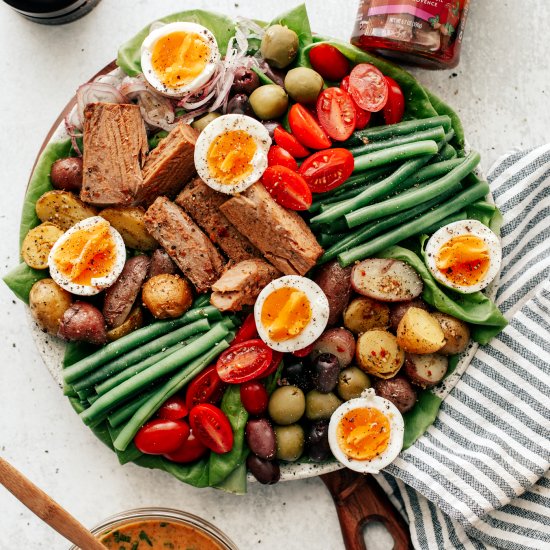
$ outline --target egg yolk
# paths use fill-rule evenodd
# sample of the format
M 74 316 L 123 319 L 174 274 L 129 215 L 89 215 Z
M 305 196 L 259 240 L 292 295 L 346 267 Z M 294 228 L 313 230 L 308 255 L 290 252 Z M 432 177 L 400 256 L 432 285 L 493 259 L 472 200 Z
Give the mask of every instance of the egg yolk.
M 158 39 L 153 47 L 151 60 L 152 66 L 159 79 L 165 85 L 172 88 L 182 87 L 192 82 L 203 72 L 208 62 L 210 51 L 208 44 L 196 33 L 189 33 L 181 31 L 171 33 Z
M 359 460 L 371 460 L 375 458 L 385 451 L 389 444 L 390 432 L 390 424 L 388 418 L 379 409 L 369 407 L 354 409 L 346 413 L 337 426 L 337 439 L 339 446 L 348 457 Z
M 471 234 L 467 234 L 454 237 L 442 245 L 437 255 L 436 262 L 436 267 L 447 279 L 455 284 L 463 286 L 469 286 L 477 284 L 485 278 L 490 265 L 490 258 L 488 246 L 483 239 Z
M 256 141 L 246 131 L 240 130 L 229 130 L 218 135 L 212 142 L 208 150 L 207 155 L 208 168 L 212 177 L 224 184 L 231 185 L 239 182 L 251 173 L 253 169 L 252 161 L 257 149 Z
M 91 286 L 91 279 L 105 277 L 112 271 L 116 258 L 116 248 L 115 243 L 109 231 L 110 227 L 108 221 L 100 221 L 91 227 L 79 230 L 72 234 L 54 253 L 53 260 L 60 272 L 68 279 L 77 284 Z
M 266 299 L 263 305 L 261 313 L 261 320 L 262 324 L 268 331 L 270 338 L 274 341 L 278 342 L 288 340 L 300 334 L 309 323 L 312 315 L 309 299 L 305 293 L 294 288 L 288 287 L 283 287 L 272 292 Z

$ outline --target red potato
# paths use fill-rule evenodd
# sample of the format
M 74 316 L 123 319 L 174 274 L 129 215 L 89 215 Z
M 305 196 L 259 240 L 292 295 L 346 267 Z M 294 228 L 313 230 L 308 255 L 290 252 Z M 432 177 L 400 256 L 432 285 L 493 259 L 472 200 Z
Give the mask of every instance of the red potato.
M 433 315 L 439 323 L 444 333 L 445 340 L 445 344 L 442 348 L 438 350 L 438 353 L 445 355 L 452 355 L 464 352 L 468 346 L 470 339 L 470 331 L 468 325 L 464 322 L 452 316 L 443 313 L 435 312 Z
M 407 380 L 399 375 L 393 378 L 384 380 L 379 380 L 375 383 L 374 388 L 377 395 L 391 401 L 398 409 L 402 413 L 407 412 L 413 408 L 417 399 L 417 394 L 415 390 Z
M 401 320 L 409 308 L 413 307 L 421 309 L 428 311 L 429 309 L 427 304 L 420 298 L 415 299 L 410 301 L 402 302 L 395 303 L 390 306 L 390 327 L 393 331 L 397 331 L 398 326 Z
M 105 321 L 101 312 L 95 307 L 87 302 L 77 301 L 70 306 L 65 312 L 61 320 L 58 336 L 69 341 L 78 341 L 87 342 L 98 345 L 107 343 L 107 337 Z
M 423 289 L 423 281 L 414 269 L 404 262 L 391 259 L 367 259 L 355 265 L 352 271 L 351 282 L 353 289 L 360 294 L 385 302 L 395 302 L 411 300 L 419 296 Z
M 151 256 L 150 263 L 147 275 L 147 280 L 157 275 L 166 274 L 177 274 L 178 268 L 169 255 L 163 248 L 157 248 Z
M 341 369 L 350 364 L 354 357 L 356 344 L 353 334 L 345 328 L 333 328 L 324 332 L 314 344 L 310 357 L 313 362 L 320 354 L 328 353 L 333 354 L 338 360 Z
M 54 188 L 67 191 L 79 192 L 82 186 L 83 174 L 83 158 L 73 157 L 59 159 L 54 162 L 51 169 L 50 178 Z
M 448 358 L 438 353 L 420 355 L 410 354 L 406 353 L 404 369 L 405 373 L 413 383 L 423 388 L 429 388 L 438 384 L 444 377 L 448 369 Z
M 348 304 L 351 294 L 351 275 L 352 267 L 342 268 L 339 263 L 335 260 L 323 266 L 317 274 L 314 280 L 324 292 L 327 297 L 329 304 L 329 313 L 328 326 L 332 326 L 338 322 L 344 310 Z
M 108 325 L 112 328 L 116 328 L 123 324 L 128 317 L 139 294 L 142 285 L 145 280 L 149 267 L 150 261 L 148 257 L 144 255 L 139 255 L 127 260 L 121 274 L 113 285 L 105 291 L 105 296 L 103 308 L 103 314 Z

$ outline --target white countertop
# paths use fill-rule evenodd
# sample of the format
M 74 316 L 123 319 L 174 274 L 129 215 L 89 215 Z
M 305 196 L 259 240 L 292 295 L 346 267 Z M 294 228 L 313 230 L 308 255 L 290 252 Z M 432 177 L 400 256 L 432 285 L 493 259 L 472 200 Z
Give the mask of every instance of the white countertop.
M 178 482 L 166 474 L 129 465 L 120 467 L 114 454 L 101 444 L 76 416 L 43 365 L 28 332 L 22 303 L 16 302 L 5 286 L 0 284 L 1 316 L 0 453 L 89 527 L 105 517 L 126 509 L 144 506 L 169 506 L 189 511 L 215 523 L 242 548 L 339 550 L 343 548 L 338 522 L 330 496 L 318 478 L 267 487 L 252 485 L 246 497 L 237 497 L 212 490 L 198 490 Z M 0 174 L 3 193 L 0 220 L 1 274 L 18 263 L 17 238 L 19 216 L 29 171 L 45 134 L 78 85 L 114 58 L 118 45 L 155 18 L 169 13 L 197 7 L 266 20 L 295 4 L 295 0 L 180 1 L 175 0 L 103 0 L 91 14 L 67 26 L 51 27 L 30 23 L 0 3 L 1 120 L 4 130 L 0 135 Z M 463 119 L 470 144 L 482 154 L 482 165 L 486 170 L 496 158 L 514 146 L 531 147 L 549 140 L 550 67 L 547 50 L 547 25 L 550 20 L 550 5 L 544 0 L 504 2 L 497 0 L 472 1 L 460 66 L 450 72 L 415 71 L 420 80 L 456 108 Z M 68 548 L 64 540 L 43 525 L 8 493 L 0 489 L 0 547 L 18 540 L 17 547 L 35 549 Z M 308 0 L 312 29 L 348 40 L 354 23 L 357 1 Z M 379 529 L 369 532 L 369 550 L 381 550 L 391 546 Z

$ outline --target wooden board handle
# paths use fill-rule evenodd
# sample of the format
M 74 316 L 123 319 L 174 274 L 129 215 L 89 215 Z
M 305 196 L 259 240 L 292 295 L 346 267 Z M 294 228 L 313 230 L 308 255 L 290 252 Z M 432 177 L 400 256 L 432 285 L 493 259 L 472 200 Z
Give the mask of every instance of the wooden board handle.
M 369 521 L 382 522 L 394 539 L 394 550 L 407 550 L 412 548 L 409 529 L 405 521 L 389 500 L 372 476 L 360 474 L 347 469 L 344 469 L 320 476 L 332 495 L 337 511 L 346 550 L 367 550 L 363 535 L 363 528 Z
M 67 539 L 83 550 L 105 550 L 105 546 L 101 543 L 78 521 L 45 493 L 0 456 L 0 483 L 36 515 Z

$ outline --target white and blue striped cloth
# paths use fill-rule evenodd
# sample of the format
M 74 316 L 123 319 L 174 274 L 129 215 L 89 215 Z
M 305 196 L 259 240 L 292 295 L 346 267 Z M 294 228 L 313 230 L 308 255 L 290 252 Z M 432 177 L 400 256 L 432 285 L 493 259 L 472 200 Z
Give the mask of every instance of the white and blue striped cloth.
M 409 519 L 413 544 L 416 549 L 485 549 L 500 548 L 509 550 L 550 549 L 550 198 L 550 144 L 525 152 L 515 152 L 499 160 L 488 175 L 494 199 L 504 216 L 502 229 L 503 265 L 497 301 L 510 325 L 486 346 L 480 347 L 467 370 L 442 404 L 437 420 L 415 444 L 405 452 L 377 479 L 395 504 Z

